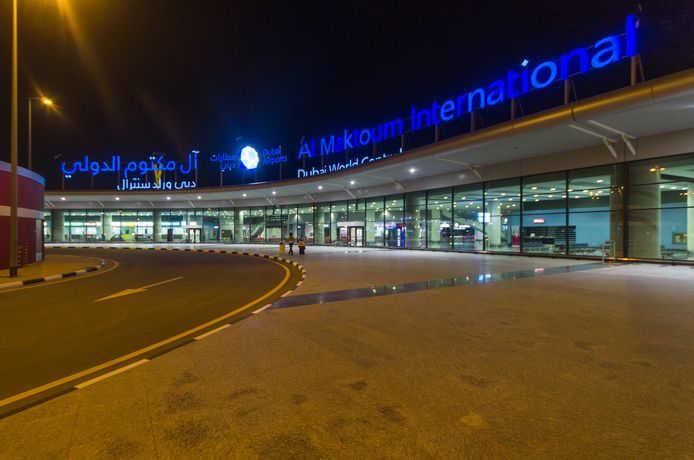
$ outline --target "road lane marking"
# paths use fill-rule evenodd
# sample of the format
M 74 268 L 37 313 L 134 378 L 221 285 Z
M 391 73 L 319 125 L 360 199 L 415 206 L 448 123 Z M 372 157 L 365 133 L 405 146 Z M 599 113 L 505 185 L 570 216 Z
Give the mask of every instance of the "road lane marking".
M 105 297 L 94 300 L 94 302 L 98 302 L 111 299 L 133 294 L 144 292 L 148 289 L 153 287 L 175 281 L 184 278 L 181 276 L 174 278 L 155 283 L 138 288 L 126 289 Z
M 188 336 L 201 331 L 213 325 L 232 317 L 241 312 L 273 295 L 284 286 L 291 276 L 290 270 L 284 265 L 273 260 L 268 261 L 281 267 L 286 272 L 281 282 L 272 289 L 262 296 L 222 316 L 169 338 L 127 354 L 103 363 L 40 386 L 0 400 L 0 408 L 21 400 L 70 382 L 129 360 L 164 346 Z
M 110 377 L 121 373 L 138 366 L 143 364 L 149 361 L 148 359 L 143 359 L 133 363 L 110 372 L 106 373 L 95 378 L 81 383 L 76 385 L 75 384 L 75 388 L 80 389 L 84 388 L 98 382 L 106 379 Z
M 257 314 L 267 309 L 272 306 L 272 304 L 268 304 L 258 309 L 253 312 L 253 314 Z
M 225 325 L 198 336 L 193 339 L 195 340 L 199 340 L 229 327 L 231 326 L 229 324 L 225 324 Z

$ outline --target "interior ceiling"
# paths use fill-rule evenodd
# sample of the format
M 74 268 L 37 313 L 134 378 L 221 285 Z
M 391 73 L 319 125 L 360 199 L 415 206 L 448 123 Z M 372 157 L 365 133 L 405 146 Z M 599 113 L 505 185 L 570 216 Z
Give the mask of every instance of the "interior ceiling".
M 544 128 L 540 122 L 535 127 L 520 134 L 492 137 L 484 142 L 454 145 L 441 151 L 438 143 L 398 155 L 390 159 L 334 174 L 262 184 L 228 187 L 222 190 L 211 188 L 185 192 L 166 193 L 72 192 L 47 191 L 46 202 L 62 202 L 61 197 L 70 202 L 108 202 L 111 207 L 118 196 L 120 202 L 166 203 L 166 197 L 170 196 L 172 200 L 197 202 L 230 200 L 242 203 L 244 199 L 267 199 L 310 195 L 314 201 L 321 201 L 321 195 L 332 192 L 342 192 L 391 184 L 405 184 L 409 181 L 459 171 L 470 172 L 469 165 L 480 167 L 547 154 L 603 145 L 601 136 L 620 141 L 620 135 L 606 128 L 625 133 L 637 139 L 643 137 L 686 129 L 694 127 L 694 94 L 690 91 L 679 96 L 656 102 L 649 100 L 647 104 L 636 104 L 631 108 L 616 110 L 608 108 L 601 113 L 580 122 L 569 120 L 559 123 L 550 123 Z M 576 128 L 576 126 L 591 131 L 592 135 Z

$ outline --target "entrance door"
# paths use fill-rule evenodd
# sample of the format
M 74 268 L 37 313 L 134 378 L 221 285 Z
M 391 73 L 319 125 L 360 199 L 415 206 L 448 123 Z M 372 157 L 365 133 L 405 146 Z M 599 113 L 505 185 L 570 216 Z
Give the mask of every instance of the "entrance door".
M 188 231 L 188 242 L 193 244 L 200 243 L 201 241 L 201 229 L 199 228 L 189 228 Z
M 349 240 L 351 245 L 354 246 L 360 247 L 364 245 L 364 235 L 365 231 L 364 227 L 361 226 L 357 227 L 349 227 Z

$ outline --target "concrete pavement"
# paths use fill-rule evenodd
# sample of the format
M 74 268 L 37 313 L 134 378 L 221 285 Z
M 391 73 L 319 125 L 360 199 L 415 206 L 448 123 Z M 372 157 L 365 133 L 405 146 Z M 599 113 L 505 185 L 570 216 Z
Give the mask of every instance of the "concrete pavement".
M 132 370 L 0 420 L 0 458 L 636 458 L 692 458 L 694 434 L 690 421 L 694 406 L 694 271 L 690 268 L 639 264 L 475 285 L 455 287 L 265 311 L 191 345 L 182 347 Z M 551 259 L 396 251 L 358 251 L 321 248 L 301 259 L 308 272 L 305 284 L 291 295 L 428 279 L 540 269 L 584 262 Z

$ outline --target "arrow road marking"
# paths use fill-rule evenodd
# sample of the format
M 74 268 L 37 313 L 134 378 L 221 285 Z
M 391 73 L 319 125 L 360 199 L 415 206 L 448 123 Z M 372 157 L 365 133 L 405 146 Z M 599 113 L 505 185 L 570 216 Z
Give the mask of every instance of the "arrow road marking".
M 98 302 L 137 293 L 144 292 L 148 289 L 156 286 L 175 281 L 184 278 L 181 276 L 179 277 L 173 278 L 141 287 L 140 288 L 126 289 L 105 297 L 96 300 L 93 302 Z

